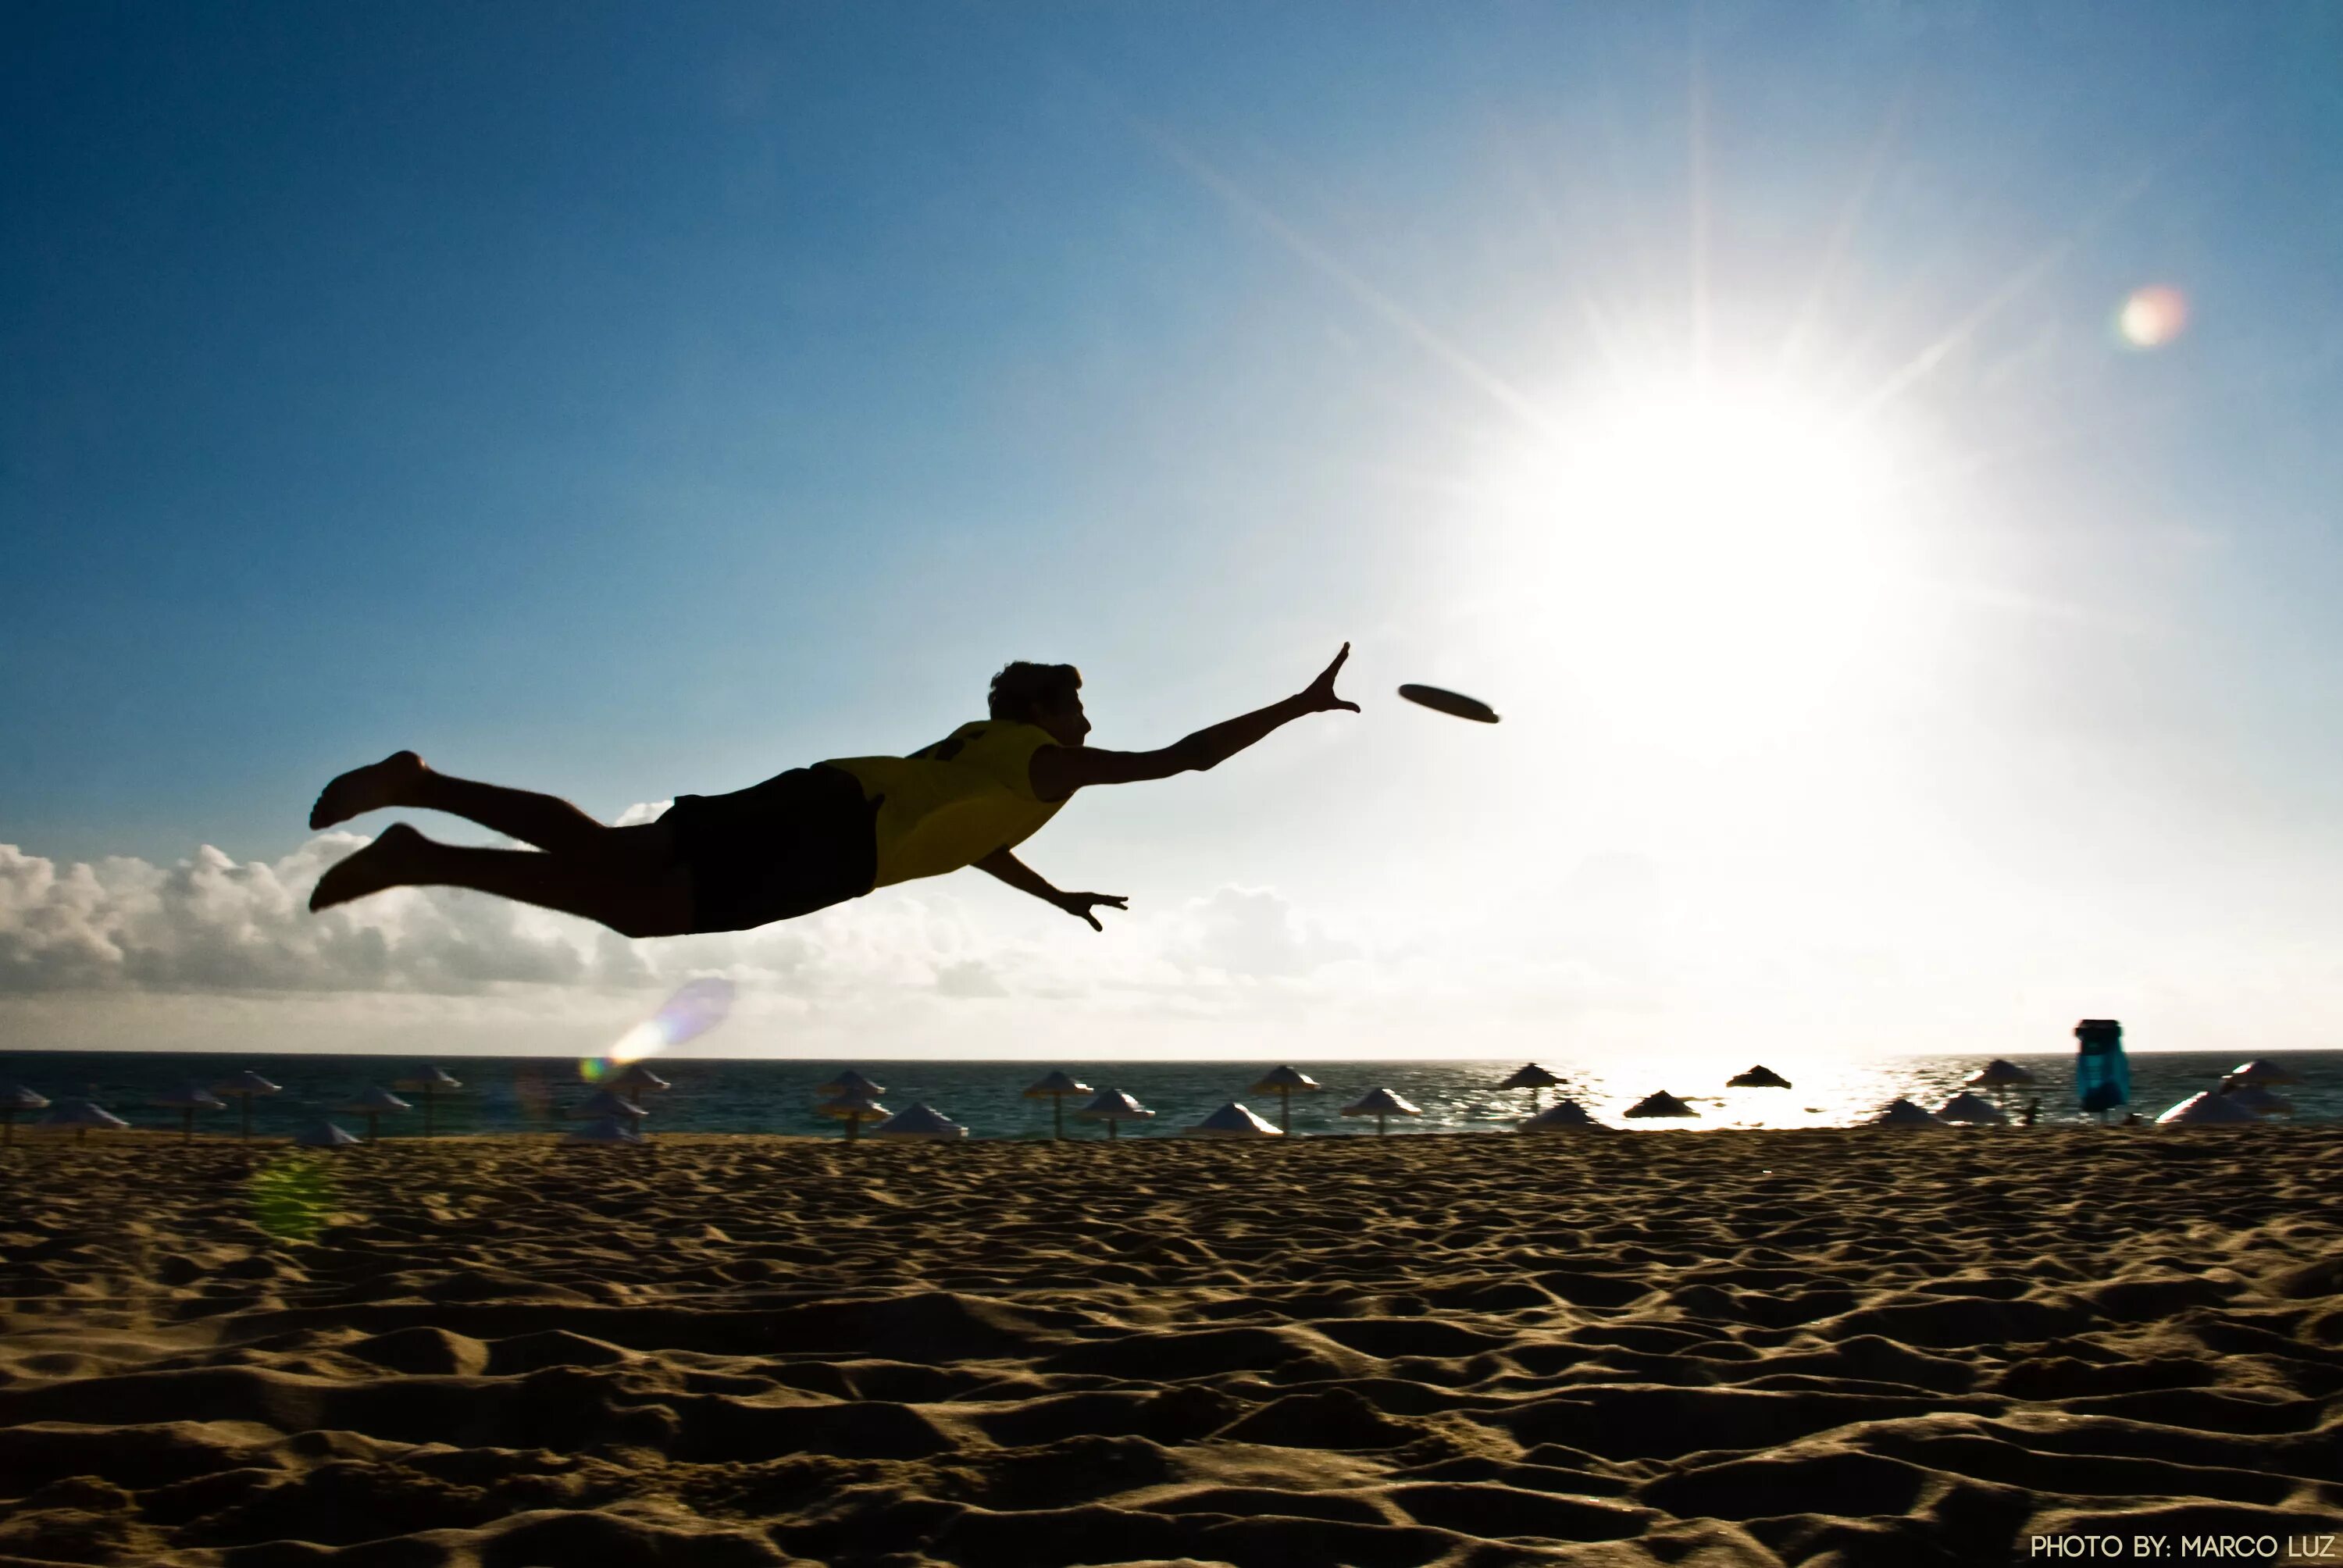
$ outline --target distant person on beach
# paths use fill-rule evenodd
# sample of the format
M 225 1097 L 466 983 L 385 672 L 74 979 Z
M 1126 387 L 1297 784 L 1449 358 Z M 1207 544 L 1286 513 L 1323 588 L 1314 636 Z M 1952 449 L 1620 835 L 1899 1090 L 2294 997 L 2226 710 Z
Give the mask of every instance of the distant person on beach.
M 1123 896 L 1059 890 L 1011 854 L 1081 788 L 1154 779 L 1212 768 L 1302 715 L 1358 707 L 1334 695 L 1334 679 L 1349 653 L 1347 645 L 1302 692 L 1147 753 L 1090 749 L 1076 668 L 1013 661 L 991 678 L 988 719 L 970 723 L 908 757 L 837 759 L 789 771 L 729 795 L 680 797 L 654 823 L 612 828 L 558 797 L 445 776 L 408 750 L 336 777 L 320 794 L 308 820 L 318 830 L 373 809 L 400 806 L 448 811 L 535 849 L 464 848 L 437 842 L 402 822 L 327 870 L 309 900 L 316 911 L 402 885 L 462 887 L 595 920 L 629 938 L 746 930 L 820 910 L 895 883 L 973 866 L 1103 930 L 1093 907 L 1125 908 Z
M 2038 1097 L 2030 1101 L 2024 1109 L 2022 1115 L 2022 1124 L 2026 1127 L 2033 1127 L 2037 1123 L 2043 1104 Z

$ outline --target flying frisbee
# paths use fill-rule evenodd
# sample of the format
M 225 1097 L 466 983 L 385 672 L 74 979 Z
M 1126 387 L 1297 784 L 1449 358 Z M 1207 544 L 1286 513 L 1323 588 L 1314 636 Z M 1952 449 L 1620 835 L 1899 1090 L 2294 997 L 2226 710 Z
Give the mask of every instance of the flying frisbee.
M 1494 710 L 1477 699 L 1442 689 L 1418 684 L 1403 684 L 1397 689 L 1399 696 L 1413 702 L 1455 717 L 1493 724 L 1498 722 L 1499 717 Z

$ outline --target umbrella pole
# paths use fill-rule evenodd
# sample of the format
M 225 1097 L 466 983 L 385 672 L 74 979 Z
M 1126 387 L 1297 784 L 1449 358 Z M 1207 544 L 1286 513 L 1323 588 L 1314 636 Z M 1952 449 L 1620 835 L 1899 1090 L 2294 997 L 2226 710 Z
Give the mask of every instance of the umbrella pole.
M 1053 1141 L 1062 1141 L 1062 1095 L 1054 1094 L 1051 1096 L 1053 1108 Z
M 377 1141 L 378 1112 L 368 1111 L 368 1124 L 367 1142 L 371 1143 Z
M 1109 1127 L 1110 1141 L 1116 1139 L 1119 1135 L 1119 1124 L 1116 1121 L 1110 1119 L 1107 1123 Z
M 1385 1135 L 1386 1128 L 1386 1114 L 1379 1111 L 1377 1115 L 1377 1129 L 1379 1137 Z
M 845 1141 L 850 1143 L 856 1141 L 859 1133 L 860 1118 L 850 1114 L 846 1119 Z
M 433 1124 L 433 1093 L 431 1086 L 427 1082 L 424 1091 L 424 1134 L 427 1138 L 431 1135 Z
M 1291 1088 L 1281 1087 L 1281 1131 L 1289 1135 L 1291 1129 L 1290 1124 Z
M 183 1110 L 183 1144 L 191 1141 L 194 1110 L 190 1107 Z

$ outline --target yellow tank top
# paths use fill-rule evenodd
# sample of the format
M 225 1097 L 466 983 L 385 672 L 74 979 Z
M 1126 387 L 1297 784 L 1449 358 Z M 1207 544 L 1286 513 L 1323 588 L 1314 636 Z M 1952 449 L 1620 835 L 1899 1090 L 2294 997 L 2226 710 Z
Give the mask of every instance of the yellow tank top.
M 873 887 L 948 873 L 1023 841 L 1051 818 L 1064 802 L 1041 802 L 1032 792 L 1028 765 L 1035 750 L 1058 742 L 1039 726 L 996 719 L 963 724 L 949 737 L 906 758 L 880 757 L 831 759 L 826 763 L 856 778 L 867 800 L 884 799 L 876 815 L 877 873 Z

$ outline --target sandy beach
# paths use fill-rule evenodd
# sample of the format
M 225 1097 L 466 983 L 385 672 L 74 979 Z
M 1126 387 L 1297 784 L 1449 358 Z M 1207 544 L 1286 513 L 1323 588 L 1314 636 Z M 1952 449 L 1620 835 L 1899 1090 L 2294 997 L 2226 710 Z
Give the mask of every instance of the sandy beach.
M 0 1221 L 0 1563 L 414 1568 L 806 1563 L 995 1568 L 1147 1563 L 1477 1568 L 1510 1563 L 1885 1565 L 2050 1560 L 2036 1539 L 2090 1536 L 2271 1539 L 2260 1560 L 2317 1561 L 2343 1513 L 2343 1126 L 2189 1131 L 1811 1131 L 934 1146 L 670 1136 L 639 1151 L 509 1140 L 399 1141 L 315 1161 L 224 1140 L 18 1141 Z

